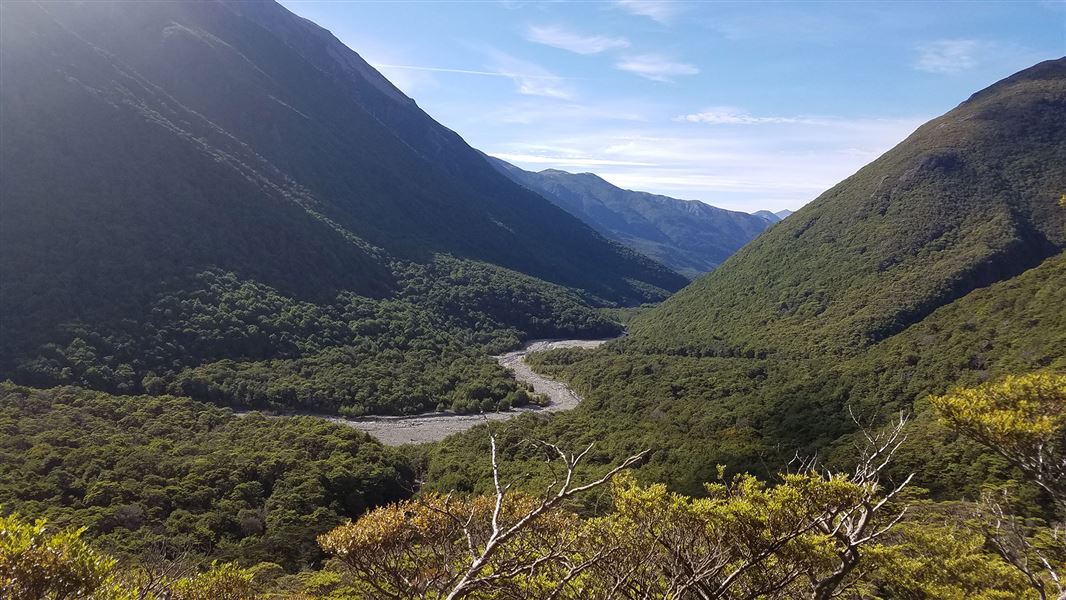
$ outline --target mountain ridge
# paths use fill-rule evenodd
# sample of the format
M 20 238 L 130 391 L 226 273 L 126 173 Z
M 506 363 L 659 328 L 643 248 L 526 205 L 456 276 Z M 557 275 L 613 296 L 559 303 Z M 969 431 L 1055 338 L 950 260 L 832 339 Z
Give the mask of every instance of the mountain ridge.
M 530 172 L 497 158 L 485 155 L 493 166 L 517 182 L 542 195 L 572 215 L 582 220 L 606 237 L 630 247 L 692 278 L 712 270 L 734 252 L 763 231 L 767 225 L 765 220 L 745 213 L 718 208 L 700 201 L 680 199 L 617 187 L 593 173 L 575 173 L 554 169 Z
M 1066 212 L 1058 205 L 1066 177 L 1066 58 L 1044 62 L 982 90 L 944 115 L 921 126 L 903 142 L 817 198 L 730 258 L 721 268 L 689 286 L 634 322 L 633 336 L 664 348 L 700 353 L 730 352 L 849 355 L 891 336 L 940 307 L 977 289 L 1022 273 L 1066 248 Z
M 548 201 L 501 176 L 453 132 L 439 125 L 336 38 L 273 2 L 8 4 L 4 3 L 3 188 L 2 292 L 4 361 L 45 341 L 59 324 L 76 319 L 97 320 L 131 314 L 167 280 L 218 267 L 307 300 L 327 301 L 343 290 L 379 297 L 395 293 L 397 261 L 430 262 L 438 252 L 488 262 L 581 291 L 590 302 L 634 304 L 663 297 L 686 281 L 663 266 L 607 240 Z

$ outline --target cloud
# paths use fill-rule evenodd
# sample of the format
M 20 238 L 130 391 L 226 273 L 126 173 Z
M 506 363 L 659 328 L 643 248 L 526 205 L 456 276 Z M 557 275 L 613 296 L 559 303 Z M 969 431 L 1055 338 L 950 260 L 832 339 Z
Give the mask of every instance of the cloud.
M 620 70 L 630 72 L 654 81 L 671 82 L 675 77 L 695 75 L 700 72 L 698 68 L 691 64 L 673 61 L 661 56 L 648 54 L 628 57 L 616 63 L 615 67 Z
M 495 49 L 490 49 L 486 51 L 494 65 L 485 69 L 448 68 L 432 66 L 372 63 L 376 69 L 389 74 L 390 81 L 398 73 L 406 71 L 455 74 L 506 78 L 514 81 L 520 94 L 570 100 L 575 95 L 565 84 L 565 78 L 554 74 L 534 63 L 522 60 Z
M 539 123 L 557 124 L 567 122 L 580 127 L 592 122 L 614 121 L 619 122 L 645 122 L 649 120 L 648 114 L 653 112 L 644 103 L 619 101 L 612 101 L 587 104 L 573 102 L 543 101 L 536 99 L 525 99 L 519 102 L 501 105 L 483 114 L 480 118 L 488 122 L 512 125 L 529 125 Z
M 950 74 L 970 69 L 978 65 L 979 61 L 978 56 L 982 49 L 982 43 L 976 40 L 962 39 L 954 39 L 952 40 L 941 40 L 925 43 L 918 46 L 919 57 L 913 66 L 919 70 L 934 73 Z
M 546 156 L 534 154 L 520 154 L 503 152 L 492 155 L 508 162 L 541 165 L 549 165 L 567 167 L 616 166 L 656 166 L 652 163 L 637 162 L 591 158 L 579 156 Z
M 526 39 L 533 42 L 550 46 L 585 55 L 601 53 L 607 50 L 630 47 L 630 43 L 626 38 L 598 35 L 586 36 L 569 31 L 557 26 L 531 26 L 527 32 Z
M 566 100 L 571 99 L 576 95 L 565 83 L 564 78 L 558 76 L 532 62 L 521 59 L 492 47 L 486 47 L 481 50 L 490 58 L 492 69 L 507 74 L 514 81 L 520 94 L 534 96 L 539 96 Z
M 796 117 L 764 116 L 755 116 L 734 107 L 711 107 L 702 112 L 678 116 L 672 119 L 677 122 L 701 123 L 719 125 L 742 125 L 796 123 L 811 123 L 811 119 Z
M 666 0 L 617 0 L 616 3 L 618 7 L 625 11 L 635 15 L 647 17 L 663 24 L 668 24 L 671 20 L 686 8 L 682 3 Z

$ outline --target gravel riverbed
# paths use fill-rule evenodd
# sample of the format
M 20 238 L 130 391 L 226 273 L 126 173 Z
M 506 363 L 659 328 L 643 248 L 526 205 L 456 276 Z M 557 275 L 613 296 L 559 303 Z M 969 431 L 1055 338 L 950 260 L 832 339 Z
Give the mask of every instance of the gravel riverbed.
M 528 412 L 556 412 L 574 409 L 582 399 L 564 383 L 535 373 L 525 362 L 525 358 L 529 353 L 558 348 L 595 348 L 615 338 L 594 340 L 536 340 L 526 343 L 521 349 L 496 356 L 498 362 L 513 373 L 516 379 L 531 384 L 535 392 L 546 395 L 551 401 L 547 407 L 530 406 L 518 408 L 506 412 L 471 415 L 460 415 L 452 413 L 428 413 L 410 416 L 386 416 L 351 419 L 325 415 L 313 415 L 367 432 L 387 445 L 436 442 L 450 435 L 464 431 L 482 423 L 507 420 Z

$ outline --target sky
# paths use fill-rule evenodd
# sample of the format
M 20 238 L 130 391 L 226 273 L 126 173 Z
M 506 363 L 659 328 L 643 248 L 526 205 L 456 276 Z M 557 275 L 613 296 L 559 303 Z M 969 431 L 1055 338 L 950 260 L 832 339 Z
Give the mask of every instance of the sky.
M 951 109 L 976 91 L 1037 62 L 1066 55 L 1066 0 L 991 2 L 669 2 L 645 0 L 566 2 L 480 1 L 281 1 L 288 9 L 325 27 L 379 70 L 439 122 L 460 134 L 473 146 L 531 171 L 552 168 L 597 174 L 618 186 L 702 201 L 724 208 L 743 211 L 797 209 L 898 143 L 922 123 Z

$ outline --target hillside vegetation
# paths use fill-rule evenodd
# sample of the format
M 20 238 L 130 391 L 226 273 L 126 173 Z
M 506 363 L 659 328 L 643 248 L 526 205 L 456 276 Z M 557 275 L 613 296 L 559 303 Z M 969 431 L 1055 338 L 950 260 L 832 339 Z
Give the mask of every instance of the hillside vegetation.
M 713 272 L 656 308 L 641 313 L 630 323 L 631 335 L 595 351 L 552 351 L 529 358 L 536 369 L 569 382 L 586 400 L 577 410 L 545 422 L 527 418 L 510 424 L 507 436 L 563 440 L 575 444 L 598 441 L 597 460 L 617 459 L 643 447 L 653 450 L 640 475 L 696 496 L 718 463 L 768 476 L 796 452 L 817 453 L 834 465 L 846 465 L 859 423 L 879 422 L 903 411 L 914 416 L 909 443 L 900 452 L 900 464 L 918 473 L 916 482 L 938 498 L 976 498 L 983 484 L 1019 478 L 1003 461 L 954 435 L 937 422 L 925 398 L 959 384 L 971 384 L 1027 371 L 1066 372 L 1066 257 L 1058 249 L 1066 233 L 1066 206 L 1060 205 L 1062 160 L 1066 136 L 1051 137 L 1066 121 L 1066 60 L 1041 64 L 977 94 L 961 108 L 922 127 L 908 140 L 809 206 L 784 220 Z M 915 178 L 927 162 L 914 147 L 917 140 L 936 147 L 950 143 L 962 157 L 995 157 L 996 164 L 972 164 L 977 180 L 1011 182 L 1010 187 L 961 200 L 958 194 L 974 187 L 958 174 L 928 172 L 914 193 L 897 190 L 884 216 L 855 217 L 833 229 L 822 222 L 873 201 L 869 196 L 843 194 L 891 160 L 917 153 Z M 481 432 L 442 443 L 432 469 L 441 486 L 476 487 L 480 476 L 466 468 L 474 454 L 484 451 Z M 923 230 L 943 229 L 947 238 L 901 257 L 901 267 L 878 271 L 849 249 L 853 239 L 864 239 L 869 250 L 898 248 Z M 797 293 L 824 284 L 820 312 L 787 311 L 774 302 L 775 294 Z M 1029 510 L 1047 515 L 1048 503 L 1038 490 L 1029 489 Z M 796 231 L 809 221 L 821 237 L 817 243 Z M 873 334 L 871 315 L 892 326 Z M 989 211 L 1013 215 L 1010 219 L 977 219 Z M 906 217 L 903 204 L 926 212 Z M 1029 165 L 1030 180 L 1022 180 L 1021 165 Z M 974 277 L 941 268 L 967 269 Z M 1000 173 L 993 168 L 1002 164 L 1015 169 Z M 938 130 L 950 137 L 936 142 Z
M 802 356 L 854 354 L 907 328 L 943 305 L 994 282 L 1007 279 L 1037 265 L 1066 247 L 1066 211 L 1058 204 L 1066 187 L 1066 58 L 1042 63 L 979 92 L 950 112 L 922 126 L 898 146 L 819 197 L 741 251 L 715 272 L 691 285 L 631 325 L 634 337 L 667 351 L 700 354 L 742 354 Z
M 1 370 L 7 375 L 45 343 L 61 341 L 66 324 L 142 321 L 160 295 L 196 294 L 198 274 L 215 268 L 304 303 L 330 304 L 341 294 L 394 299 L 404 290 L 411 265 L 429 265 L 440 254 L 496 265 L 577 291 L 585 304 L 614 305 L 661 299 L 686 279 L 651 260 L 607 240 L 554 205 L 499 174 L 455 134 L 439 125 L 332 35 L 271 2 L 17 3 L 3 5 L 0 166 L 3 170 L 0 249 Z M 226 354 L 217 346 L 203 360 Z
M 60 527 L 87 528 L 86 534 L 115 555 L 140 558 L 186 556 L 194 562 L 209 557 L 252 563 L 267 560 L 294 569 L 323 556 L 314 542 L 315 536 L 379 504 L 407 497 L 413 476 L 409 462 L 363 433 L 314 418 L 269 419 L 255 414 L 239 419 L 230 411 L 179 397 L 118 397 L 71 387 L 39 390 L 4 383 L 0 385 L 0 497 L 4 514 L 15 512 L 46 518 Z

